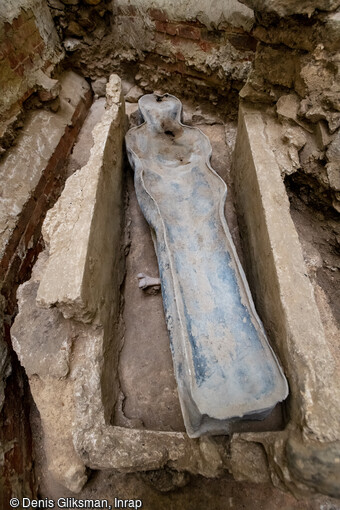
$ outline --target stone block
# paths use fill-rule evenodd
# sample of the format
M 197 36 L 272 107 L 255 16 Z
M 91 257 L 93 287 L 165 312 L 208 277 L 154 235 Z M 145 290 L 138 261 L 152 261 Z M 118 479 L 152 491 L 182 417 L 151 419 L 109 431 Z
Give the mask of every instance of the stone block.
M 49 469 L 56 480 L 73 492 L 80 491 L 87 478 L 85 465 L 75 450 L 73 444 L 74 403 L 75 395 L 74 376 L 71 366 L 82 366 L 82 359 L 72 365 L 70 357 L 70 349 L 75 347 L 77 338 L 80 344 L 84 341 L 84 332 L 80 324 L 64 318 L 58 308 L 46 309 L 36 307 L 36 293 L 46 266 L 50 262 L 46 251 L 40 255 L 38 262 L 35 266 L 30 281 L 21 286 L 18 292 L 19 311 L 12 329 L 13 345 L 29 377 L 31 391 L 41 416 L 45 440 L 45 448 Z M 96 207 L 91 202 L 90 207 L 95 217 L 99 215 L 105 227 L 111 230 L 108 234 L 102 230 L 96 234 L 104 245 L 98 247 L 98 238 L 89 240 L 95 244 L 89 252 L 91 265 L 86 269 L 91 275 L 95 267 L 93 256 L 93 249 L 100 249 L 100 255 L 106 252 L 110 262 L 118 264 L 111 252 L 117 246 L 116 257 L 119 258 L 119 242 L 113 243 L 112 235 L 120 235 L 119 211 L 120 207 L 120 180 L 122 141 L 123 134 L 119 135 L 122 126 L 120 122 L 124 117 L 124 109 L 120 103 L 120 89 L 117 77 L 108 86 L 111 95 L 110 110 L 103 110 L 103 119 L 98 125 L 94 142 L 96 146 L 92 154 L 92 164 L 89 170 L 102 176 L 95 181 L 100 191 L 107 190 L 106 201 L 97 197 L 97 187 L 93 191 L 94 202 L 98 199 Z M 90 331 L 86 331 L 88 346 L 92 354 L 94 343 L 100 346 L 105 353 L 112 385 L 106 389 L 105 384 L 105 365 L 102 355 L 96 358 L 100 384 L 104 386 L 105 394 L 102 401 L 106 403 L 118 393 L 114 388 L 116 375 L 112 375 L 112 359 L 109 354 L 110 348 L 106 345 L 108 333 L 96 324 Z M 111 276 L 120 270 L 112 266 L 106 288 L 106 306 L 109 309 L 105 319 L 112 319 L 117 307 L 111 305 L 112 297 L 107 293 L 113 283 L 115 289 L 120 286 Z M 71 190 L 77 189 L 81 194 L 83 182 L 79 170 L 77 184 Z M 109 147 L 100 137 L 106 130 L 109 140 Z M 116 227 L 107 221 L 113 211 L 114 215 L 112 221 L 117 223 Z M 118 173 L 114 172 L 111 165 L 117 162 Z M 105 273 L 99 279 L 100 283 L 109 276 Z M 83 202 L 76 202 L 81 211 Z M 116 186 L 118 191 L 114 194 L 111 189 Z M 104 296 L 98 299 L 103 306 Z M 28 336 L 26 329 L 28 322 L 30 334 Z M 104 153 L 104 163 L 99 155 Z M 102 214 L 104 206 L 106 213 L 106 218 Z M 103 409 L 103 420 L 106 413 Z M 115 142 L 117 150 L 113 150 Z M 66 216 L 62 221 L 70 219 Z M 98 227 L 94 220 L 94 228 Z M 118 133 L 117 138 L 112 133 Z M 117 207 L 116 214 L 113 207 Z M 98 394 L 100 399 L 101 389 Z
M 85 322 L 92 322 L 97 314 L 108 313 L 112 303 L 103 302 L 104 289 L 111 285 L 111 273 L 119 258 L 120 224 L 118 220 L 121 216 L 121 175 L 122 139 L 125 122 L 122 91 L 119 78 L 113 74 L 107 86 L 107 108 L 101 122 L 96 125 L 93 132 L 94 142 L 88 164 L 68 179 L 63 193 L 55 207 L 48 212 L 43 227 L 44 240 L 49 244 L 50 257 L 38 291 L 38 304 L 44 307 L 57 306 L 66 319 L 72 317 Z M 112 256 L 112 247 L 116 247 L 116 261 Z
M 266 453 L 261 443 L 242 441 L 242 434 L 233 434 L 231 442 L 231 471 L 236 481 L 246 481 L 256 483 L 268 484 L 270 480 Z
M 11 330 L 12 343 L 20 361 L 25 368 L 26 372 L 29 377 L 37 375 L 42 378 L 47 377 L 62 378 L 66 377 L 69 371 L 70 353 L 73 333 L 69 322 L 65 320 L 57 309 L 47 310 L 37 309 L 35 302 L 39 281 L 33 278 L 20 286 L 17 295 L 20 306 L 19 314 Z M 40 266 L 46 265 L 47 255 L 44 251 L 40 256 L 35 268 L 35 274 L 41 272 Z

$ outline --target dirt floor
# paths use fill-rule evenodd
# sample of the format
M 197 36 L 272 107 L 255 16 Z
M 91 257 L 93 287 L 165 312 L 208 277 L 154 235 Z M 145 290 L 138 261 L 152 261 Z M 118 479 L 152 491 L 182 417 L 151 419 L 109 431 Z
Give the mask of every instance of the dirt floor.
M 139 208 L 134 191 L 132 170 L 126 165 L 126 178 L 127 208 L 126 212 L 127 244 L 126 275 L 124 287 L 124 314 L 125 332 L 124 343 L 120 356 L 119 373 L 121 394 L 113 421 L 115 425 L 156 430 L 183 431 L 184 427 L 179 404 L 163 310 L 161 294 L 145 292 L 138 288 L 137 273 L 145 273 L 153 277 L 158 276 L 158 267 L 149 228 Z M 291 495 L 269 486 L 235 482 L 227 473 L 223 478 L 211 480 L 200 477 L 187 477 L 181 481 L 185 486 L 161 493 L 156 487 L 172 488 L 172 473 L 164 471 L 141 474 L 126 474 L 109 471 L 92 472 L 88 482 L 80 494 L 74 495 L 54 482 L 48 473 L 43 448 L 43 436 L 38 412 L 32 403 L 32 426 L 34 437 L 37 481 L 41 498 L 49 497 L 53 499 L 71 497 L 97 499 L 107 499 L 114 509 L 114 498 L 127 499 L 141 499 L 146 510 L 203 510 L 207 509 L 222 510 L 232 509 L 271 510 L 340 510 L 340 502 L 324 497 L 298 501 Z M 227 181 L 228 191 L 226 214 L 229 227 L 242 262 L 237 220 L 233 203 L 233 190 L 229 172 L 232 152 L 236 135 L 236 121 L 228 119 L 217 119 L 212 111 L 203 112 L 194 105 L 185 105 L 184 122 L 196 125 L 209 137 L 213 147 L 212 166 Z M 270 430 L 282 427 L 282 413 L 279 407 L 267 422 L 259 426 L 263 429 Z M 83 132 L 84 147 L 89 147 L 88 132 L 94 123 L 89 121 Z M 129 103 L 127 109 L 133 124 L 137 103 Z M 98 104 L 93 110 L 98 115 L 104 105 Z

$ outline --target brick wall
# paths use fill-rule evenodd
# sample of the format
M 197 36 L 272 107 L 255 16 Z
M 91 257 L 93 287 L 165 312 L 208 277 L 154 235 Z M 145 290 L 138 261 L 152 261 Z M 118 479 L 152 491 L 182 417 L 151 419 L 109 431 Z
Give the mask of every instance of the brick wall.
M 140 61 L 140 70 L 142 86 L 147 89 L 154 90 L 159 82 L 159 74 L 176 80 L 176 76 L 185 77 L 189 85 L 188 92 L 192 93 L 192 89 L 199 88 L 206 90 L 212 87 L 222 94 L 234 87 L 239 89 L 246 79 L 251 68 L 256 48 L 256 41 L 249 32 L 238 26 L 234 26 L 226 22 L 219 24 L 218 28 L 213 28 L 205 25 L 197 19 L 192 21 L 171 19 L 165 10 L 153 8 L 142 10 L 132 5 L 121 6 L 117 5 L 114 10 L 114 32 L 116 45 L 121 48 L 119 56 L 122 61 L 127 54 L 127 59 L 131 60 L 131 50 L 136 52 L 136 59 Z

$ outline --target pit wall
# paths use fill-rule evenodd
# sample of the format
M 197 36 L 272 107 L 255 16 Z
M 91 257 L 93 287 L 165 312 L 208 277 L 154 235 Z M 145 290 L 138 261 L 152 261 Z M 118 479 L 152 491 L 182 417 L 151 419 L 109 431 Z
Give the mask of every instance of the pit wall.
M 46 79 L 50 77 L 57 63 L 61 61 L 64 55 L 49 9 L 44 0 L 9 0 L 0 4 L 0 87 L 1 91 L 0 106 L 0 154 L 9 146 L 14 134 L 9 132 L 6 137 L 6 132 L 15 121 L 20 111 L 22 103 L 35 91 L 42 87 Z
M 230 92 L 237 93 L 244 83 L 250 71 L 254 56 L 257 41 L 249 34 L 254 21 L 252 11 L 235 0 L 215 2 L 213 7 L 207 2 L 180 2 L 175 6 L 163 1 L 116 1 L 110 6 L 102 0 L 95 8 L 97 21 L 90 30 L 84 29 L 84 18 L 89 16 L 90 7 L 82 0 L 76 10 L 69 6 L 63 6 L 62 10 L 54 8 L 52 0 L 50 1 L 51 10 L 62 37 L 69 64 L 93 79 L 99 76 L 107 75 L 115 68 L 140 85 L 143 90 L 150 91 L 163 87 L 168 91 L 201 94 L 217 102 L 219 92 L 225 96 Z M 97 17 L 99 8 L 105 11 L 106 23 Z
M 288 133 L 285 139 L 286 145 L 294 146 L 289 162 L 285 161 L 280 164 L 281 173 L 292 183 L 300 187 L 306 185 L 310 192 L 309 201 L 318 208 L 323 207 L 340 212 L 340 130 L 340 93 L 339 70 L 340 30 L 340 2 L 336 0 L 328 2 L 321 0 L 302 2 L 296 0 L 288 2 L 261 0 L 242 0 L 242 2 L 254 10 L 256 21 L 252 30 L 252 35 L 258 42 L 253 69 L 249 75 L 247 82 L 240 92 L 240 98 L 255 104 L 270 105 L 274 107 L 278 119 L 287 132 L 292 127 L 300 127 L 300 135 L 292 139 Z

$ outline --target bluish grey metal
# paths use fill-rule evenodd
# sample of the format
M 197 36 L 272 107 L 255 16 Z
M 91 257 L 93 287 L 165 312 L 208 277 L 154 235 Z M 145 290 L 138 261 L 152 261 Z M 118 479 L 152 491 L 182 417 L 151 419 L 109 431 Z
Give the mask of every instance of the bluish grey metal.
M 226 184 L 210 166 L 211 146 L 207 137 L 198 129 L 183 125 L 180 120 L 182 104 L 176 97 L 167 94 L 160 96 L 149 94 L 139 99 L 139 111 L 145 123 L 129 130 L 125 138 L 129 160 L 135 172 L 135 188 L 139 204 L 153 232 L 161 279 L 163 300 L 181 406 L 187 432 L 190 437 L 197 437 L 203 434 L 221 434 L 230 432 L 231 424 L 242 419 L 262 419 L 281 401 L 288 396 L 288 385 L 281 368 L 268 342 L 261 322 L 256 312 L 247 282 L 236 252 L 224 215 L 224 207 L 227 191 Z

